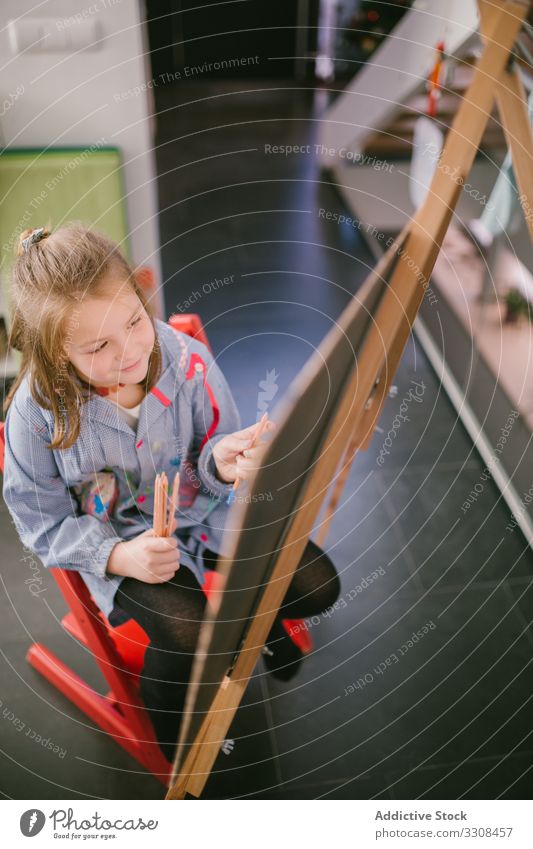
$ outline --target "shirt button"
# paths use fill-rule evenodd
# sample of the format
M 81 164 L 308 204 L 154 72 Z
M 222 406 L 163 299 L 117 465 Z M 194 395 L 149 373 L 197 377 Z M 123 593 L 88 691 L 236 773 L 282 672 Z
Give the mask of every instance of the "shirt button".
M 197 362 L 195 365 L 195 370 L 198 372 L 203 372 L 203 368 L 202 364 Z

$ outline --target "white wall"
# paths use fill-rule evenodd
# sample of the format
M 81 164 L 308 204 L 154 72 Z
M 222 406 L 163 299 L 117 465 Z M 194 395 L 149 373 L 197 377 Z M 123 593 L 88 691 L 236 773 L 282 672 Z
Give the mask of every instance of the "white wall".
M 144 90 L 117 101 L 115 97 L 145 84 L 151 76 L 143 3 L 138 0 L 51 0 L 41 3 L 24 0 L 0 0 L 0 105 L 0 143 L 8 147 L 88 145 L 102 142 L 122 149 L 128 222 L 134 264 L 149 264 L 154 270 L 159 287 L 162 280 L 159 252 L 158 213 L 154 150 L 155 119 L 149 117 L 153 109 L 150 89 L 144 85 Z M 48 18 L 55 36 L 67 32 L 73 35 L 77 28 L 72 20 L 73 16 L 88 22 L 97 22 L 103 37 L 99 49 L 81 51 L 27 52 L 18 56 L 12 51 L 7 25 L 10 19 Z M 14 104 L 6 108 L 5 101 L 11 99 Z M 17 90 L 24 92 L 14 99 Z

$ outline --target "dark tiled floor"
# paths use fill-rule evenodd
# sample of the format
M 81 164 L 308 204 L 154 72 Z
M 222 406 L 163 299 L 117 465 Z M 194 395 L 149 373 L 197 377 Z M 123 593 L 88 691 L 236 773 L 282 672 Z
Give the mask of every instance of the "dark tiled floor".
M 396 377 L 397 396 L 388 400 L 371 447 L 354 462 L 341 505 L 334 516 L 327 544 L 342 580 L 338 609 L 310 626 L 316 648 L 290 683 L 275 681 L 259 663 L 231 730 L 237 745 L 230 757 L 220 754 L 205 790 L 205 798 L 530 798 L 532 757 L 532 556 L 519 530 L 508 531 L 509 511 L 490 480 L 468 511 L 462 508 L 484 467 L 419 346 L 411 338 Z M 278 82 L 244 84 L 240 81 L 217 88 L 212 82 L 158 90 L 159 130 L 157 154 L 167 312 L 198 311 L 207 326 L 209 337 L 235 395 L 244 424 L 256 420 L 261 380 L 275 371 L 273 406 L 374 263 L 356 231 L 321 219 L 318 210 L 344 211 L 335 190 L 317 169 L 313 155 L 278 156 L 265 153 L 265 144 L 313 144 L 321 101 Z M 7 513 L 2 509 L 3 579 L 3 706 L 27 726 L 19 731 L 14 720 L 2 719 L 2 793 L 13 798 L 163 798 L 162 787 L 25 663 L 28 642 L 41 639 L 96 686 L 104 686 L 89 656 L 57 624 L 65 608 L 48 573 L 41 574 L 40 595 L 33 597 L 25 580 L 36 575 L 23 554 Z M 381 465 L 377 461 L 395 416 L 416 381 L 421 388 Z M 29 727 L 67 751 L 62 758 L 38 744 L 24 732 Z

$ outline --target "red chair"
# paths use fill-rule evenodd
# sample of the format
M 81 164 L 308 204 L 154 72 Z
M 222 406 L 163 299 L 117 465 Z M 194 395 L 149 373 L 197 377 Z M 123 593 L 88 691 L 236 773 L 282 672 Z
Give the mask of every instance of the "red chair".
M 92 598 L 87 587 L 78 571 L 54 568 L 52 572 L 70 610 L 61 621 L 65 630 L 91 651 L 110 689 L 105 697 L 91 688 L 81 677 L 41 643 L 33 643 L 26 654 L 28 662 L 141 764 L 167 787 L 169 782 L 171 766 L 159 748 L 150 719 L 139 693 L 139 678 L 149 637 L 133 618 L 118 626 L 111 626 Z M 199 317 L 194 314 L 172 315 L 168 323 L 173 327 L 209 345 Z M 313 645 L 303 620 L 282 620 L 287 632 L 304 653 L 311 652 Z M 208 569 L 202 588 L 207 597 L 216 590 L 217 573 Z M 4 424 L 0 421 L 0 471 L 4 468 Z

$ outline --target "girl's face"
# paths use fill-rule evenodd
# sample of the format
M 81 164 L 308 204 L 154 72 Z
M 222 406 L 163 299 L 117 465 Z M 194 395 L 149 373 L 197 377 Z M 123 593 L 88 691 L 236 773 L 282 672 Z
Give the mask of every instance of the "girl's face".
M 79 306 L 73 309 L 65 324 L 65 353 L 82 378 L 96 386 L 113 386 L 119 383 L 134 384 L 141 382 L 146 377 L 149 359 L 155 343 L 155 335 L 151 320 L 138 297 L 128 283 L 118 285 L 110 284 L 108 297 L 85 298 Z

